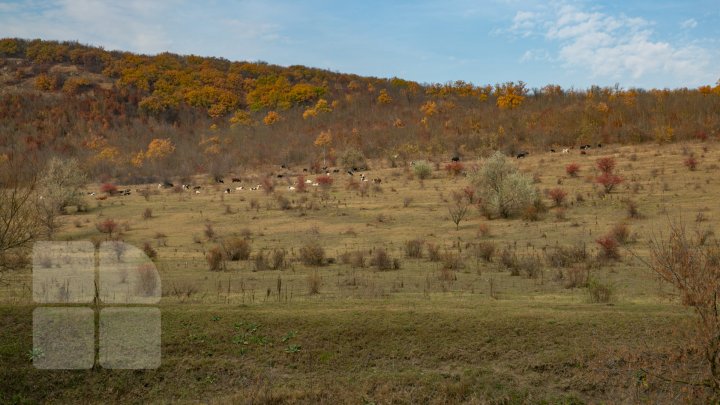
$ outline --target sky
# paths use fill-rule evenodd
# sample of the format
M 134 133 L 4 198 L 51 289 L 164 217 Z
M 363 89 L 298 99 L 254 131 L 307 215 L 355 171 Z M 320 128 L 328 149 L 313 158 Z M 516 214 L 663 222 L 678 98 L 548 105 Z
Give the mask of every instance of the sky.
M 567 88 L 585 89 L 592 85 L 649 88 L 675 88 L 714 84 L 720 79 L 720 0 L 572 1 L 497 0 L 393 1 L 382 0 L 346 1 L 237 0 L 233 1 L 151 0 L 98 1 L 84 0 L 0 0 L 0 37 L 34 38 L 77 41 L 111 50 L 124 50 L 148 54 L 164 52 L 222 57 L 231 60 L 260 61 L 286 66 L 303 65 L 367 76 L 398 77 L 423 83 L 433 83 L 462 80 L 479 85 L 523 81 L 531 88 L 555 83 Z

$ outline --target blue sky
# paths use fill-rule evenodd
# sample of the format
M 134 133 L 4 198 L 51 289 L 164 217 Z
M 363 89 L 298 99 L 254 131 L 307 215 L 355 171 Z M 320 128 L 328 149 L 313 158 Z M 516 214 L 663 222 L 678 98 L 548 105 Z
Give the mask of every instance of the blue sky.
M 12 37 L 72 40 L 103 47 L 151 54 L 164 51 L 222 57 L 232 60 L 261 60 L 282 65 L 300 64 L 344 72 L 383 77 L 396 76 L 424 83 L 460 80 L 483 84 L 523 80 L 532 88 L 552 83 L 565 87 L 586 88 L 591 85 L 654 88 L 694 87 L 717 82 L 720 77 L 720 0 L 674 1 L 579 1 L 563 0 L 540 2 L 531 0 L 363 1 L 243 1 L 126 0 L 122 1 L 59 0 L 0 1 L 0 37 Z

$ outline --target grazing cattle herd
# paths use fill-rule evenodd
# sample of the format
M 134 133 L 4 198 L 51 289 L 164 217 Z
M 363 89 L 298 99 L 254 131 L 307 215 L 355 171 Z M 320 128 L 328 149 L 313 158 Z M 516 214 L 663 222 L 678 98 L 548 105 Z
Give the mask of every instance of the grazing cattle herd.
M 382 179 L 378 177 L 369 179 L 363 171 L 369 171 L 368 167 L 362 166 L 352 167 L 345 172 L 349 176 L 354 176 L 357 174 L 362 182 L 367 182 L 371 181 L 375 184 L 382 184 Z M 291 173 L 289 165 L 283 164 L 279 167 L 285 172 L 281 173 L 270 173 L 267 177 L 274 177 L 280 179 L 286 178 L 289 184 L 294 176 L 296 178 L 303 174 Z M 229 194 L 233 192 L 252 191 L 262 190 L 263 186 L 259 184 L 251 187 L 239 186 L 233 188 L 227 187 L 222 189 L 224 194 Z M 325 177 L 340 173 L 341 169 L 335 168 L 322 167 L 321 170 L 304 168 L 302 169 L 302 173 L 316 172 L 324 173 Z M 203 186 L 199 185 L 185 184 L 181 184 L 180 190 L 185 191 L 194 191 L 194 194 L 201 194 Z M 158 190 L 165 189 L 176 189 L 174 183 L 167 180 L 157 184 Z M 522 159 L 528 156 L 531 152 L 525 150 L 521 150 L 512 154 L 518 159 Z M 127 196 L 131 195 L 131 189 L 124 189 L 112 192 L 111 195 Z M 549 153 L 556 153 L 558 149 L 563 154 L 567 154 L 575 148 L 571 146 L 570 147 L 559 149 L 553 148 L 549 149 Z M 578 148 L 581 155 L 587 155 L 587 151 L 594 147 L 589 144 L 583 144 Z M 306 179 L 303 184 L 315 187 L 321 186 L 319 182 Z M 221 176 L 216 176 L 212 177 L 215 184 L 225 184 L 225 179 Z M 105 200 L 107 195 L 96 196 L 96 192 L 89 192 L 88 195 L 93 196 L 98 200 Z M 239 177 L 231 177 L 231 183 L 241 183 L 244 181 Z M 460 162 L 461 158 L 459 155 L 453 155 L 450 160 L 453 162 Z M 298 187 L 292 184 L 287 186 L 287 191 L 297 191 Z M 598 143 L 595 148 L 602 148 L 602 144 Z M 412 161 L 410 166 L 415 166 L 416 161 Z M 138 193 L 143 190 L 135 189 Z M 464 176 L 468 173 L 463 172 Z

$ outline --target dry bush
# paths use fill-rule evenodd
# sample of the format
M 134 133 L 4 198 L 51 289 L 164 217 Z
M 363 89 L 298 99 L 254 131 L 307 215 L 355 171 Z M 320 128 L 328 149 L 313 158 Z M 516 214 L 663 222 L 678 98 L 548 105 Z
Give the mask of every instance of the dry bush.
M 449 175 L 454 177 L 460 175 L 465 169 L 464 165 L 460 162 L 452 162 L 445 165 L 445 169 L 446 171 Z
M 159 282 L 156 271 L 155 266 L 149 263 L 145 263 L 138 266 L 137 271 L 139 278 L 139 282 L 137 285 L 137 293 L 142 296 L 146 296 L 146 297 L 154 295 L 158 286 L 158 282 Z
M 147 220 L 152 218 L 153 216 L 153 212 L 151 208 L 147 208 L 143 211 L 142 215 L 142 219 Z
M 262 190 L 268 195 L 274 192 L 275 186 L 275 184 L 272 178 L 266 176 L 261 179 L 260 183 L 262 186 Z
M 251 252 L 251 245 L 247 240 L 240 238 L 234 237 L 224 239 L 221 243 L 225 256 L 228 260 L 232 261 L 245 260 L 249 259 Z
M 446 253 L 442 255 L 442 269 L 452 270 L 456 271 L 465 268 L 464 260 L 461 254 L 457 253 L 446 252 Z
M 418 179 L 422 181 L 429 178 L 432 174 L 432 168 L 428 163 L 424 162 L 415 162 L 413 170 L 415 175 Z
M 567 174 L 571 177 L 577 177 L 579 173 L 580 169 L 580 165 L 577 163 L 569 163 L 565 168 Z
M 563 205 L 567 196 L 567 192 L 560 188 L 553 188 L 548 192 L 549 198 L 554 202 L 555 206 L 559 206 Z
M 496 250 L 495 244 L 491 242 L 481 242 L 476 245 L 475 250 L 475 256 L 487 262 L 491 262 Z
M 451 269 L 443 267 L 439 270 L 438 277 L 440 281 L 450 282 L 455 281 L 457 280 L 457 276 L 455 272 Z
M 206 259 L 208 263 L 210 271 L 220 271 L 224 270 L 226 266 L 225 263 L 225 258 L 223 252 L 220 247 L 213 247 L 206 253 Z
M 288 210 L 292 208 L 292 205 L 290 200 L 281 194 L 277 193 L 279 194 L 275 194 L 275 199 L 278 204 L 279 208 L 282 210 Z
M 323 265 L 325 258 L 325 252 L 322 246 L 318 242 L 314 241 L 309 241 L 302 246 L 299 251 L 300 259 L 302 263 L 308 266 L 319 266 Z
M 586 269 L 579 267 L 573 267 L 566 270 L 563 275 L 563 287 L 567 289 L 576 288 L 582 288 L 587 287 L 588 281 L 588 272 Z
M 328 175 L 321 175 L 316 177 L 316 183 L 318 183 L 320 187 L 326 190 L 330 188 L 332 185 L 334 181 L 333 177 L 332 177 Z
M 270 265 L 267 256 L 263 250 L 261 250 L 255 254 L 253 262 L 254 266 L 254 271 L 264 271 L 269 269 Z
M 306 280 L 308 288 L 308 294 L 311 295 L 319 294 L 321 285 L 322 283 L 322 279 L 319 272 L 315 271 L 310 273 L 306 276 Z
M 378 270 L 383 271 L 395 269 L 399 269 L 400 265 L 399 261 L 392 258 L 390 256 L 384 248 L 379 248 L 375 250 L 375 251 L 370 261 L 370 266 L 375 266 Z
M 117 186 L 115 184 L 109 183 L 103 183 L 100 187 L 100 191 L 108 194 L 113 195 L 117 194 L 118 190 Z
M 520 272 L 518 258 L 515 252 L 508 248 L 504 248 L 501 252 L 499 256 L 500 263 L 503 268 L 509 271 L 512 276 L 519 276 Z
M 626 206 L 628 218 L 635 219 L 641 219 L 643 216 L 639 211 L 638 205 L 635 201 L 628 199 L 624 200 Z
M 692 347 L 704 354 L 703 359 L 705 366 L 704 375 L 693 378 L 699 380 L 690 383 L 706 386 L 711 389 L 716 399 L 720 394 L 720 313 L 718 307 L 717 295 L 720 290 L 720 244 L 703 244 L 689 236 L 683 224 L 670 223 L 670 235 L 655 237 L 651 240 L 651 259 L 647 265 L 664 281 L 670 284 L 679 292 L 682 303 L 694 309 L 695 314 L 694 331 L 686 345 Z
M 206 223 L 204 233 L 207 239 L 210 240 L 214 240 L 217 236 L 211 223 Z
M 587 261 L 588 255 L 585 244 L 578 244 L 578 245 L 571 247 L 560 246 L 553 249 L 550 249 L 545 252 L 545 257 L 548 265 L 555 268 L 562 267 L 568 267 L 575 263 L 581 263 Z
M 413 258 L 422 258 L 422 248 L 424 244 L 424 241 L 420 239 L 414 239 L 412 240 L 406 241 L 405 246 L 405 251 L 406 257 Z
M 119 224 L 112 219 L 107 219 L 96 224 L 96 228 L 99 232 L 108 234 L 111 238 L 119 229 Z
M 526 221 L 538 221 L 540 218 L 538 211 L 538 209 L 533 205 L 528 205 L 522 212 L 522 219 Z
M 409 207 L 412 202 L 413 202 L 413 198 L 411 197 L 404 197 L 403 200 L 403 207 L 405 208 Z
M 600 246 L 600 250 L 598 252 L 598 258 L 604 260 L 620 260 L 619 245 L 618 241 L 611 236 L 607 235 L 600 238 L 595 241 Z
M 255 198 L 251 198 L 249 201 L 249 209 L 255 209 L 256 211 L 260 209 L 260 205 L 258 200 Z
M 142 249 L 146 256 L 154 261 L 157 257 L 157 252 L 153 247 L 150 242 L 146 241 L 142 243 L 144 244 L 143 245 Z
M 517 271 L 523 274 L 529 278 L 535 279 L 540 277 L 542 270 L 542 264 L 540 258 L 536 256 L 532 255 L 533 256 L 523 256 L 517 260 Z
M 693 155 L 690 156 L 684 160 L 683 164 L 691 171 L 695 171 L 697 168 L 698 161 Z
M 624 245 L 630 241 L 630 230 L 626 224 L 621 223 L 617 224 L 610 230 L 609 235 L 610 236 L 617 241 L 620 245 Z
M 459 223 L 466 218 L 469 210 L 469 205 L 464 202 L 457 202 L 457 203 L 448 207 L 448 211 L 452 222 L 456 225 L 456 230 L 459 230 Z
M 442 258 L 440 252 L 440 246 L 434 243 L 432 243 L 428 242 L 426 246 L 427 251 L 428 255 L 428 259 L 432 262 L 439 262 Z
M 270 265 L 273 270 L 279 270 L 283 269 L 287 267 L 287 251 L 284 249 L 274 249 L 270 256 Z
M 364 268 L 366 264 L 365 261 L 365 252 L 360 250 L 349 252 L 343 253 L 340 257 L 340 261 L 344 264 L 349 265 L 353 268 Z
M 491 236 L 491 232 L 490 227 L 487 223 L 482 223 L 478 225 L 478 236 L 481 237 L 489 237 Z
M 587 288 L 590 302 L 595 303 L 609 303 L 613 299 L 614 293 L 614 288 L 611 284 L 607 283 L 603 283 L 595 279 L 590 279 L 587 284 Z

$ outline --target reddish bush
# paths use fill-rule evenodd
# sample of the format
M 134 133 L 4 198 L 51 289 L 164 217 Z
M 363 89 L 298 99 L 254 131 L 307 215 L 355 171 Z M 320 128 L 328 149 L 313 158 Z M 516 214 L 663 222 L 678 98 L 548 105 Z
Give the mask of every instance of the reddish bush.
M 296 184 L 295 186 L 296 192 L 303 193 L 307 191 L 307 185 L 304 180 L 306 180 L 304 175 L 299 175 L 297 178 Z
M 611 259 L 615 260 L 621 258 L 618 250 L 619 246 L 618 241 L 611 236 L 605 236 L 596 240 L 601 249 L 599 253 L 600 257 L 606 259 Z
M 460 174 L 464 171 L 464 165 L 460 162 L 453 162 L 446 164 L 445 169 L 449 175 L 454 176 L 456 176 Z
M 271 177 L 264 177 L 261 181 L 261 183 L 263 191 L 267 194 L 271 194 L 274 190 L 275 184 Z
M 99 232 L 108 234 L 111 236 L 118 229 L 119 225 L 117 222 L 112 219 L 108 219 L 103 221 L 96 224 L 96 227 Z
M 614 187 L 622 183 L 623 179 L 619 176 L 611 173 L 604 173 L 598 177 L 597 176 L 596 182 L 604 187 L 605 193 L 611 193 Z
M 332 186 L 334 180 L 331 176 L 327 175 L 321 175 L 316 178 L 316 182 L 322 187 L 324 188 L 328 188 Z
M 697 159 L 693 156 L 691 156 L 686 159 L 685 158 L 684 164 L 689 170 L 694 171 L 696 170 L 698 162 L 697 163 Z
M 116 185 L 115 185 L 111 183 L 105 183 L 101 185 L 100 190 L 102 192 L 112 195 L 116 194 L 118 190 Z
M 577 177 L 578 174 L 580 170 L 580 165 L 577 163 L 573 162 L 573 163 L 568 164 L 565 169 L 567 174 L 572 177 Z
M 614 158 L 610 157 L 605 157 L 597 160 L 596 163 L 597 167 L 602 173 L 607 174 L 611 174 L 613 171 L 616 165 Z
M 551 199 L 555 204 L 557 206 L 561 206 L 564 202 L 567 195 L 567 192 L 560 188 L 555 188 L 550 190 L 548 194 Z
M 473 187 L 469 186 L 464 189 L 463 190 L 464 195 L 468 202 L 468 203 L 473 204 L 475 203 L 475 190 Z

